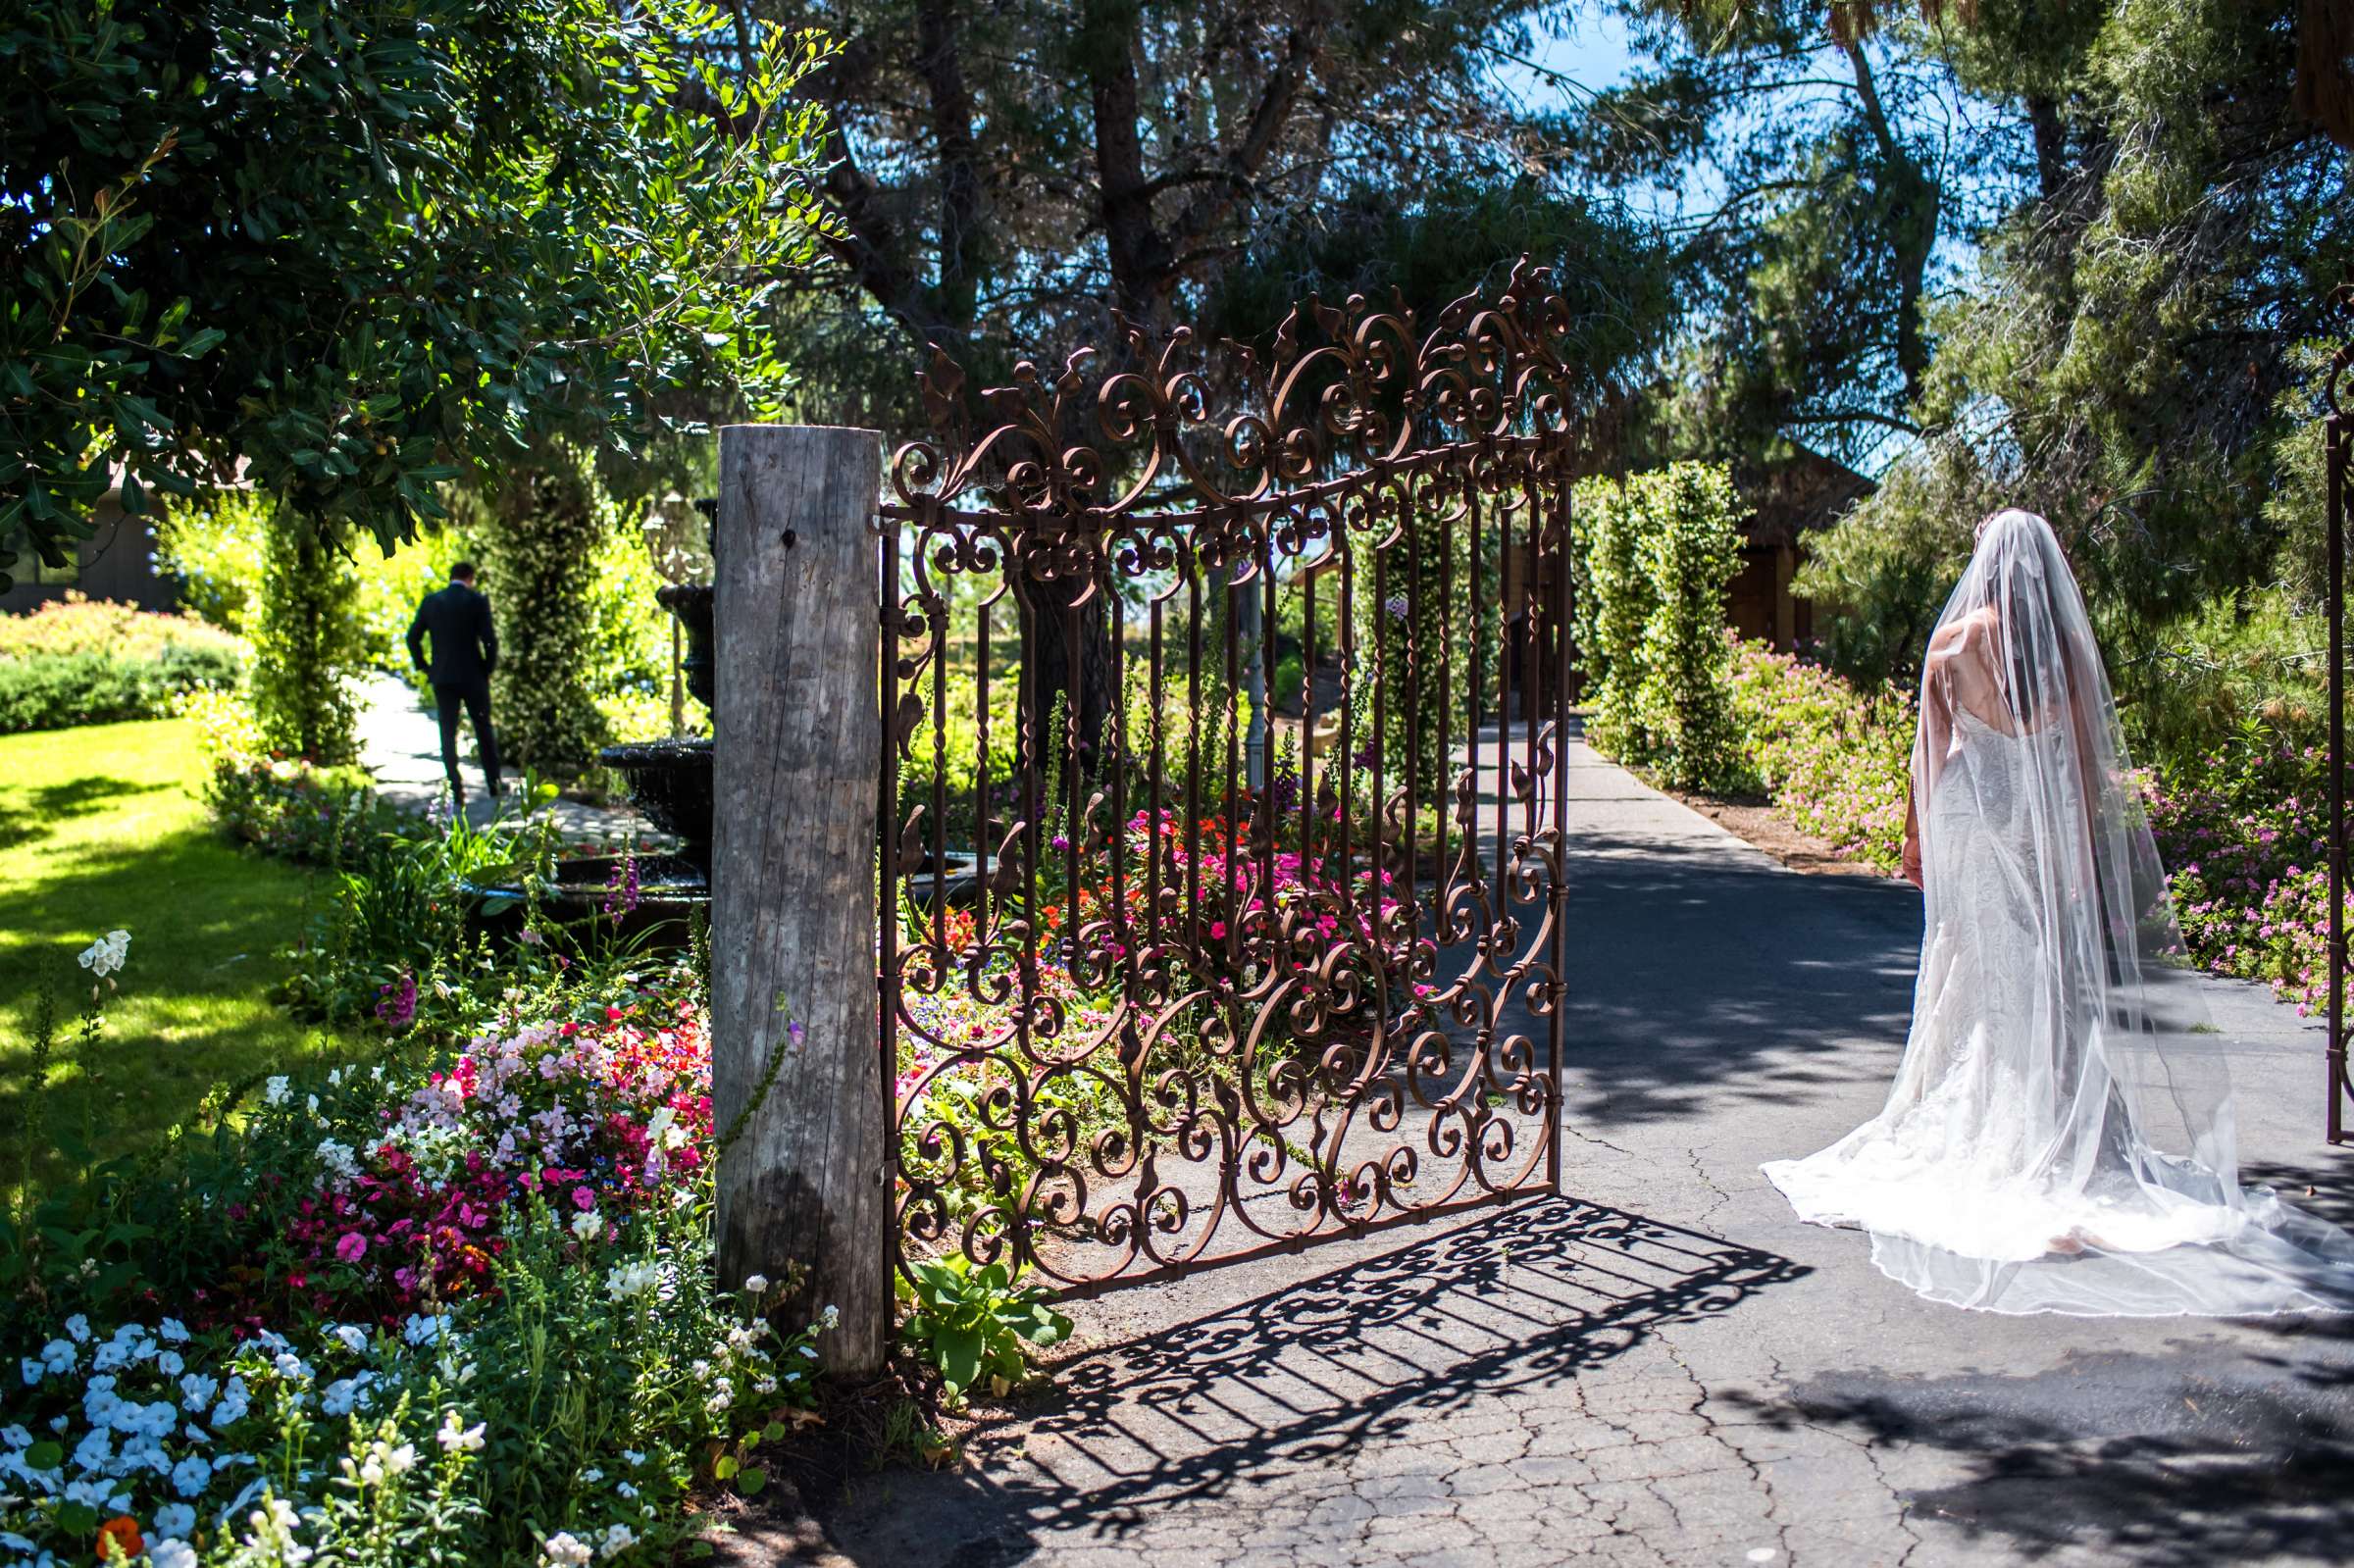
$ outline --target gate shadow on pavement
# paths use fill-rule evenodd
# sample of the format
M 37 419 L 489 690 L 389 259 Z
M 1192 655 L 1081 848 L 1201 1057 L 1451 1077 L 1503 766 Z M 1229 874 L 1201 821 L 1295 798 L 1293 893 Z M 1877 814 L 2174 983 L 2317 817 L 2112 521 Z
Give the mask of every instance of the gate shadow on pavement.
M 2019 1561 L 2071 1551 L 2070 1561 L 2130 1562 L 2137 1568 L 2208 1568 L 2224 1562 L 2341 1561 L 2354 1530 L 2354 1425 L 2346 1413 L 2354 1367 L 2306 1355 L 2257 1352 L 2226 1359 L 2185 1347 L 2173 1353 L 2076 1352 L 2055 1370 L 2019 1377 L 1974 1373 L 1921 1379 L 1862 1372 L 1810 1379 L 1781 1400 L 1731 1391 L 1720 1396 L 1771 1427 L 1836 1429 L 1879 1451 L 1935 1451 L 1960 1464 L 1960 1478 L 1906 1492 L 1912 1516 L 2001 1542 Z M 2340 1319 L 2275 1319 L 2284 1340 L 2341 1340 L 2354 1331 Z
M 866 1485 L 889 1492 L 888 1506 L 852 1495 L 833 1543 L 854 1561 L 904 1568 L 912 1543 L 928 1543 L 927 1558 L 966 1568 L 1021 1561 L 1041 1535 L 1072 1534 L 1115 1543 L 1153 1508 L 1329 1462 L 1485 1398 L 1567 1381 L 1629 1350 L 1665 1326 L 1728 1312 L 1756 1293 L 1811 1272 L 1775 1254 L 1608 1208 L 1548 1196 L 1516 1204 L 1464 1227 L 1224 1308 L 1080 1352 L 1054 1367 L 1056 1389 L 1044 1407 L 985 1419 L 971 1440 L 976 1452 L 1021 1441 L 1018 1458 L 952 1475 L 898 1475 Z M 1197 1301 L 1216 1275 L 1188 1283 Z

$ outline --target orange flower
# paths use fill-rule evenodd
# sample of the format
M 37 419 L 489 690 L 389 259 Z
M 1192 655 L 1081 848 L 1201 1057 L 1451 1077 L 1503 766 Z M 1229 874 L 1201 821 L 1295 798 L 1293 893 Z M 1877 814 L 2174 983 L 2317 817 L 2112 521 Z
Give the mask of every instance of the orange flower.
M 98 1531 L 96 1556 L 102 1562 L 136 1559 L 146 1547 L 132 1516 L 123 1515 L 106 1521 Z

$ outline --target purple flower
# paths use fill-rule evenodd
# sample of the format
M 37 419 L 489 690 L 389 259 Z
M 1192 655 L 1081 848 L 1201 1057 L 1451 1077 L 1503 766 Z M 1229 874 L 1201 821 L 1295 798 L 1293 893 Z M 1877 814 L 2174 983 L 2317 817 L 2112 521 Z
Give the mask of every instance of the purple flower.
M 404 968 L 397 982 L 379 986 L 380 997 L 375 1009 L 375 1016 L 389 1029 L 401 1029 L 414 1019 L 418 986 L 413 972 Z

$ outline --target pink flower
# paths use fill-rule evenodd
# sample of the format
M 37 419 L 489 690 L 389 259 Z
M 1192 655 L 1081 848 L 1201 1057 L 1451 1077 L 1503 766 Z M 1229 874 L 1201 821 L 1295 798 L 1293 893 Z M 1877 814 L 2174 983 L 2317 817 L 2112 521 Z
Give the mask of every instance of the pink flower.
M 592 1209 L 595 1205 L 595 1195 L 589 1188 L 582 1186 L 575 1188 L 572 1193 L 572 1200 L 577 1210 L 585 1211 Z
M 344 1235 L 336 1243 L 335 1254 L 338 1259 L 346 1263 L 356 1263 L 368 1250 L 368 1241 L 365 1236 L 355 1231 Z

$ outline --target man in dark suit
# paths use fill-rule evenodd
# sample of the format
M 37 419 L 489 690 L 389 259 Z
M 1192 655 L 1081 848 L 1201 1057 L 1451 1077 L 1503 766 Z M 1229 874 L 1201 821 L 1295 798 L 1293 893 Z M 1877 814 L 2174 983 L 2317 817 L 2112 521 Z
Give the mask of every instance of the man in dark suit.
M 464 804 L 457 755 L 457 726 L 461 703 L 473 727 L 489 794 L 494 799 L 501 793 L 499 763 L 489 714 L 489 677 L 495 666 L 498 650 L 491 612 L 486 598 L 474 588 L 476 574 L 472 564 L 461 562 L 452 567 L 449 585 L 422 600 L 405 638 L 415 667 L 426 674 L 434 691 L 444 765 L 454 802 Z M 425 647 L 428 635 L 432 639 L 430 664 Z

